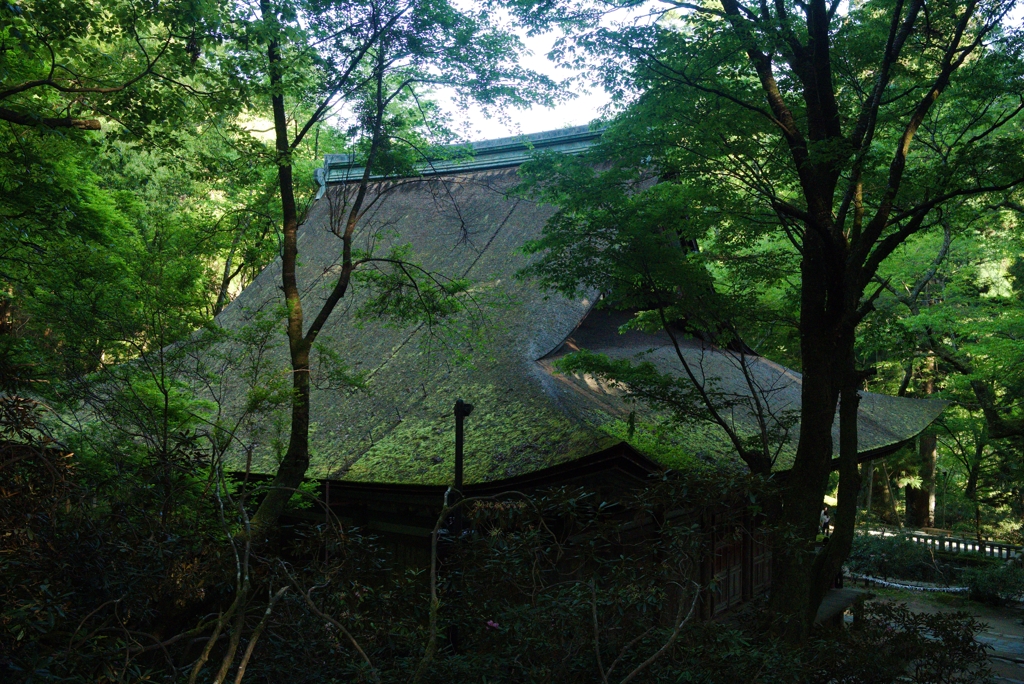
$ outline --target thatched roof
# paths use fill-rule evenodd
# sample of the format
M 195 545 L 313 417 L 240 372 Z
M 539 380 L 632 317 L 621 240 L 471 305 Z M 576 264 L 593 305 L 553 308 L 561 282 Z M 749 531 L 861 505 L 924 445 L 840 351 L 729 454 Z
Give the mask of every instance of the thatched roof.
M 758 434 L 757 413 L 763 415 L 767 424 L 781 429 L 780 437 L 768 441 L 779 444 L 775 470 L 787 468 L 791 463 L 800 432 L 798 418 L 802 375 L 765 358 L 721 349 L 692 338 L 678 338 L 679 352 L 666 333 L 617 332 L 630 316 L 616 312 L 596 309 L 582 321 L 561 347 L 539 361 L 559 387 L 562 403 L 584 422 L 599 422 L 621 435 L 630 412 L 637 410 L 637 405 L 623 402 L 624 389 L 592 377 L 556 371 L 556 361 L 573 350 L 584 349 L 610 357 L 651 363 L 661 372 L 683 377 L 680 353 L 723 415 L 743 438 Z M 862 391 L 858 419 L 858 449 L 862 459 L 883 454 L 903 445 L 936 419 L 946 406 L 945 401 L 906 399 Z M 735 458 L 735 450 L 720 428 L 693 420 L 657 434 L 658 445 L 649 445 L 647 451 L 657 450 L 668 465 L 691 456 L 701 460 Z M 641 408 L 649 422 L 665 418 L 662 412 Z M 837 418 L 833 426 L 833 446 L 838 449 L 839 427 Z
M 318 341 L 368 378 L 366 390 L 314 389 L 312 394 L 311 475 L 372 482 L 445 483 L 451 479 L 454 442 L 452 405 L 460 397 L 477 407 L 466 423 L 466 481 L 470 483 L 512 477 L 598 452 L 626 438 L 625 416 L 631 409 L 612 391 L 586 379 L 557 375 L 550 362 L 575 343 L 620 356 L 655 348 L 650 359 L 670 370 L 674 361 L 660 336 L 616 336 L 614 317 L 595 311 L 592 299 L 567 300 L 514 277 L 528 260 L 521 250 L 524 241 L 538 237 L 554 209 L 508 195 L 517 180 L 516 166 L 532 145 L 507 141 L 490 147 L 505 157 L 486 164 L 487 146 L 481 146 L 470 168 L 450 167 L 443 173 L 375 185 L 379 198 L 359 227 L 358 247 L 383 251 L 390 245 L 409 245 L 412 259 L 433 272 L 472 280 L 496 307 L 487 312 L 489 340 L 469 354 L 471 363 L 459 361 L 445 349 L 427 350 L 428 331 L 421 328 L 396 328 L 355 320 L 354 313 L 365 296 L 356 285 L 332 316 Z M 308 319 L 324 298 L 339 256 L 340 242 L 330 230 L 331 206 L 342 200 L 347 187 L 341 182 L 327 185 L 326 195 L 313 204 L 299 233 L 300 279 Z M 861 409 L 861 444 L 864 451 L 910 440 L 941 412 L 941 404 L 866 394 Z M 651 429 L 633 434 L 634 446 L 656 459 L 675 465 L 699 454 L 732 457 L 711 428 L 693 427 L 655 437 Z M 260 314 L 280 318 L 280 263 L 271 264 L 219 317 L 217 324 L 238 331 Z M 244 440 L 255 445 L 251 464 L 256 473 L 276 470 L 274 441 L 288 430 L 283 410 L 278 416 L 262 418 Z M 788 388 L 775 393 L 777 410 L 796 403 L 799 375 L 759 358 L 754 364 L 766 383 L 786 384 Z M 703 355 L 706 371 L 730 386 L 736 385 L 727 354 L 690 345 L 687 354 Z M 264 358 L 287 374 L 287 356 L 282 324 L 280 337 Z M 223 400 L 229 410 L 245 403 L 244 380 L 233 377 Z M 333 179 L 339 162 L 330 158 L 321 178 Z M 578 138 L 569 140 L 571 152 L 583 146 Z M 546 134 L 555 147 L 566 137 Z

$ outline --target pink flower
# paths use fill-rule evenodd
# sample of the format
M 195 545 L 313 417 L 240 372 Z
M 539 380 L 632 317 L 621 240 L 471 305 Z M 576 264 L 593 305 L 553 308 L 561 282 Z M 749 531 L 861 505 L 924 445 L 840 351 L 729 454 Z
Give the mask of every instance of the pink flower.
M 488 620 L 486 623 L 487 628 L 490 629 L 498 629 L 500 628 L 500 624 L 492 620 Z

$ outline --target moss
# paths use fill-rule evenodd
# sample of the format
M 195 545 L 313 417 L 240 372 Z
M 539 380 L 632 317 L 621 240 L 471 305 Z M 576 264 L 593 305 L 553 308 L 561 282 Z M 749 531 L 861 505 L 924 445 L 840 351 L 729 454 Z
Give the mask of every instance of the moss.
M 474 413 L 466 419 L 465 476 L 467 482 L 489 481 L 513 476 L 584 456 L 607 447 L 616 441 L 612 436 L 579 424 L 540 402 L 520 399 L 493 384 L 462 388 L 460 396 L 473 397 Z M 442 484 L 452 481 L 454 469 L 454 419 L 446 403 L 447 410 L 406 418 L 370 447 L 347 471 L 346 479 L 365 481 Z
M 641 423 L 635 425 L 631 435 L 628 422 L 618 419 L 611 419 L 601 428 L 616 441 L 625 441 L 643 454 L 665 467 L 677 470 L 690 470 L 703 466 L 706 460 L 727 459 L 732 457 L 729 451 L 721 449 L 722 445 L 714 444 L 713 437 L 704 433 L 700 426 L 683 426 Z M 701 444 L 707 447 L 713 444 L 715 448 L 693 449 L 694 443 Z
M 665 466 L 680 469 L 737 457 L 721 430 L 709 424 L 676 424 L 653 412 L 632 432 L 624 419 L 631 409 L 612 393 L 598 391 L 580 378 L 556 378 L 536 359 L 548 359 L 592 308 L 589 301 L 550 296 L 533 283 L 514 276 L 527 263 L 521 245 L 539 236 L 553 208 L 510 198 L 505 192 L 516 180 L 514 168 L 450 176 L 442 188 L 436 181 L 406 184 L 390 193 L 360 225 L 360 238 L 385 248 L 407 244 L 411 258 L 430 271 L 476 283 L 475 302 L 481 313 L 438 330 L 357 318 L 356 313 L 368 300 L 365 286 L 355 287 L 326 323 L 317 345 L 350 366 L 351 373 L 367 378 L 366 388 L 335 387 L 329 374 L 313 373 L 310 476 L 383 482 L 443 483 L 452 481 L 454 445 L 453 401 L 459 396 L 477 407 L 466 423 L 466 480 L 472 482 L 500 479 L 588 455 L 623 440 Z M 245 359 L 261 363 L 260 377 L 280 383 L 288 376 L 287 345 L 280 328 L 279 261 L 267 268 L 216 320 L 227 328 L 243 331 L 248 321 L 260 324 L 260 311 L 276 312 L 255 328 L 272 338 L 257 355 L 240 343 L 224 373 L 226 387 L 218 389 L 228 416 L 247 406 Z M 300 235 L 303 264 L 298 273 L 307 310 L 316 311 L 340 245 L 329 229 L 329 202 L 322 199 L 312 206 Z M 910 437 L 934 416 L 934 408 L 891 404 L 902 400 L 865 394 L 862 404 L 861 448 L 874 448 Z M 286 405 L 248 421 L 236 436 L 237 445 L 255 445 L 250 465 L 255 472 L 274 473 L 285 447 L 288 428 Z M 723 387 L 746 392 L 747 384 L 727 358 L 695 351 L 694 363 L 717 378 Z M 782 407 L 799 401 L 799 377 L 765 362 L 757 368 L 769 388 L 782 373 L 790 379 L 775 397 Z M 624 355 L 658 346 L 655 340 L 610 346 Z M 673 370 L 678 364 L 675 354 L 663 350 L 644 356 Z M 739 410 L 733 421 L 741 432 L 756 434 L 756 426 Z M 231 465 L 240 469 L 247 460 L 240 448 L 228 456 Z M 425 353 L 426 344 L 439 339 L 446 353 Z M 606 329 L 594 323 L 595 343 L 606 344 Z M 788 468 L 793 453 L 790 448 L 775 467 Z

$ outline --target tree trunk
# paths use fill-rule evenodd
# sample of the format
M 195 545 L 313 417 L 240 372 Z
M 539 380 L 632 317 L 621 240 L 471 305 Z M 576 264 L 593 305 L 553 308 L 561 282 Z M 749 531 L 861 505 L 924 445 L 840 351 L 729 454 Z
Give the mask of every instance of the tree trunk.
M 918 446 L 919 464 L 919 474 L 922 480 L 921 488 L 910 486 L 906 486 L 906 523 L 908 527 L 920 528 L 925 527 L 933 527 L 935 523 L 935 474 L 937 451 L 937 436 L 925 434 L 920 437 Z
M 870 520 L 872 509 L 873 489 L 875 482 L 875 462 L 872 460 L 863 465 L 867 475 L 864 485 L 864 503 L 865 519 Z
M 906 486 L 906 523 L 910 528 L 933 527 L 935 523 L 935 472 L 937 456 L 937 436 L 933 434 L 925 434 L 920 437 L 918 443 L 918 452 L 919 462 L 918 473 L 922 480 L 921 487 Z M 922 389 L 925 395 L 934 394 L 934 374 L 936 366 L 935 357 L 928 357 L 923 370 L 926 380 Z
M 309 466 L 310 384 L 310 352 L 317 337 L 338 303 L 346 294 L 355 266 L 353 262 L 353 234 L 362 213 L 377 152 L 382 144 L 383 121 L 389 99 L 383 98 L 388 63 L 384 50 L 378 52 L 374 70 L 376 86 L 375 109 L 364 172 L 353 203 L 338 216 L 344 215 L 340 261 L 341 271 L 337 281 L 319 310 L 313 308 L 307 330 L 296 273 L 298 258 L 298 215 L 294 193 L 291 158 L 294 149 L 310 126 L 306 126 L 290 143 L 288 135 L 289 122 L 285 108 L 281 53 L 277 42 L 271 38 L 267 49 L 277 156 L 278 176 L 283 215 L 282 282 L 287 314 L 287 331 L 293 378 L 293 394 L 289 447 L 268 492 L 252 519 L 254 534 L 263 535 L 276 524 L 288 502 L 302 482 Z M 268 0 L 261 0 L 260 6 L 264 24 L 271 25 L 277 21 Z M 316 116 L 323 116 L 323 108 Z
M 975 533 L 979 542 L 982 542 L 981 525 L 981 515 L 978 491 L 981 463 L 987 441 L 985 434 L 981 434 L 976 440 L 974 457 L 971 462 L 965 489 L 965 497 L 973 503 L 974 507 L 974 513 Z
M 815 548 L 819 517 L 833 458 L 832 430 L 841 388 L 853 353 L 853 337 L 840 333 L 840 315 L 832 309 L 845 298 L 828 286 L 836 287 L 825 246 L 812 228 L 806 230 L 804 256 L 801 264 L 802 278 L 800 334 L 803 365 L 800 432 L 794 464 L 781 487 L 781 509 L 778 538 L 786 540 L 773 550 L 773 581 L 769 607 L 775 616 L 774 630 L 789 641 L 802 641 L 808 635 L 823 594 L 820 588 L 832 563 L 819 558 Z M 852 536 L 853 516 L 837 515 L 837 533 L 843 536 L 848 525 Z M 854 410 L 853 421 L 855 430 L 856 414 Z
M 891 508 L 891 518 L 894 524 L 898 526 L 902 531 L 903 525 L 896 506 L 896 496 L 892 490 L 893 476 L 883 464 L 883 471 L 885 476 L 884 481 L 887 493 L 887 499 Z
M 233 277 L 240 272 L 241 266 L 232 273 L 233 258 L 240 242 L 244 229 L 240 226 L 236 226 L 236 233 L 233 239 L 229 253 L 226 258 L 221 281 L 213 311 L 213 315 L 217 316 L 227 304 L 230 285 Z
M 810 601 L 809 625 L 812 625 L 817 609 L 836 576 L 841 572 L 843 562 L 849 554 L 855 530 L 857 497 L 861 486 L 861 481 L 857 467 L 858 440 L 857 421 L 860 397 L 854 359 L 853 338 L 848 342 L 848 356 L 839 410 L 840 426 L 838 502 L 835 510 L 833 531 L 824 549 L 815 559 L 814 570 L 814 581 Z
M 890 496 L 890 489 L 886 481 L 884 473 L 879 473 L 880 476 L 875 478 L 874 488 L 875 504 L 878 519 L 885 524 L 896 525 L 897 521 L 892 517 L 892 513 L 894 506 Z
M 309 345 L 303 337 L 303 310 L 296 275 L 298 251 L 297 246 L 298 219 L 293 184 L 290 144 L 288 138 L 288 122 L 284 102 L 280 55 L 277 42 L 272 39 L 268 45 L 269 74 L 272 90 L 272 107 L 275 126 L 279 189 L 281 194 L 283 219 L 282 282 L 287 312 L 287 334 L 292 366 L 293 392 L 289 446 L 270 488 L 250 522 L 257 540 L 276 524 L 291 497 L 302 482 L 309 465 L 309 452 L 308 448 L 310 407 L 309 361 Z M 261 8 L 264 21 L 269 23 L 276 20 L 266 0 L 262 0 Z
M 987 444 L 987 437 L 983 434 L 976 438 L 975 447 L 973 457 L 970 462 L 970 467 L 968 471 L 968 476 L 965 488 L 965 497 L 969 500 L 976 501 L 978 496 L 977 490 L 979 485 L 980 471 L 984 450 Z

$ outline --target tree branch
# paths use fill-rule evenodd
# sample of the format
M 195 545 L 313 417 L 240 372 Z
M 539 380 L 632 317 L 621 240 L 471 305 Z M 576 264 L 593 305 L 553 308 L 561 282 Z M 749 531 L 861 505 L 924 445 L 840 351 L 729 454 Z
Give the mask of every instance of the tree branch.
M 37 115 L 19 112 L 6 108 L 0 108 L 0 120 L 24 126 L 44 126 L 48 128 L 72 128 L 80 130 L 101 130 L 101 122 L 96 119 L 81 119 L 69 117 L 41 117 Z

